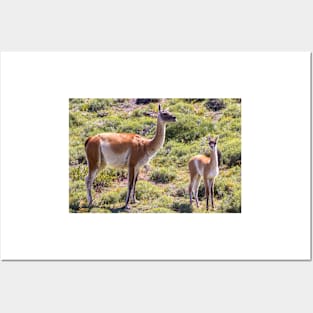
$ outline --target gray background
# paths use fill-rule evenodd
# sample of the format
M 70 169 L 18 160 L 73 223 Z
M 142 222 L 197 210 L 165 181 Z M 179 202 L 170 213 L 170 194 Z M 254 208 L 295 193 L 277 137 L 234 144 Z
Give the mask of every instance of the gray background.
M 169 312 L 267 312 L 312 312 L 313 262 L 0 262 L 0 309 L 4 312 Z M 10 0 L 1 2 L 0 13 L 0 51 L 68 51 L 81 50 L 132 51 L 136 50 L 171 51 L 274 51 L 313 51 L 313 25 L 311 1 L 216 1 L 137 1 L 99 1 L 33 1 Z

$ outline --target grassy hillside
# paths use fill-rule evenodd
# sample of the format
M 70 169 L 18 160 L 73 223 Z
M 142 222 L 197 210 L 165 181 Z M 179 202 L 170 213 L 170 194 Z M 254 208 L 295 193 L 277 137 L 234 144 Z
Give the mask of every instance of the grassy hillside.
M 188 191 L 189 177 L 187 162 L 193 156 L 200 153 L 209 153 L 207 138 L 208 134 L 213 136 L 219 135 L 218 149 L 222 152 L 222 163 L 220 167 L 220 173 L 215 182 L 215 203 L 219 212 L 241 212 L 241 108 L 240 99 L 168 99 L 163 106 L 177 117 L 177 122 L 167 125 L 166 139 L 164 146 L 150 162 L 149 168 L 142 168 L 139 177 L 136 189 L 136 195 L 139 203 L 131 205 L 131 212 L 145 212 L 149 213 L 160 212 L 205 212 L 204 187 L 202 180 L 199 191 L 200 208 L 190 207 Z M 129 132 L 152 138 L 155 132 L 158 102 L 152 102 L 144 103 L 130 99 L 70 99 L 69 108 L 69 188 L 69 206 L 70 212 L 87 212 L 86 188 L 84 179 L 87 174 L 87 167 L 84 149 L 84 143 L 87 137 L 104 132 Z M 98 173 L 93 186 L 93 207 L 90 212 L 119 212 L 125 201 L 127 189 L 127 169 L 116 169 L 108 168 Z

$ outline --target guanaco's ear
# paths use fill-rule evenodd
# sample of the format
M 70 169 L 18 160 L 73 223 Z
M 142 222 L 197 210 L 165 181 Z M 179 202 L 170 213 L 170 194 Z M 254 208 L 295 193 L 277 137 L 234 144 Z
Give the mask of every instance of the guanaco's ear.
M 217 144 L 219 137 L 218 135 L 217 135 L 215 140 Z
M 208 141 L 210 142 L 211 141 L 211 137 L 209 135 L 208 137 Z
M 158 109 L 160 113 L 161 110 L 161 105 L 159 103 Z

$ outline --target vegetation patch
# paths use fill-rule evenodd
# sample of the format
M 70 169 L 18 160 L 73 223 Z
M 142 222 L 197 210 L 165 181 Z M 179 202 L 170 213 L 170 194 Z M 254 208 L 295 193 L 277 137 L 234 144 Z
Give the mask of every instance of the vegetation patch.
M 172 210 L 167 208 L 161 207 L 157 208 L 154 208 L 146 210 L 145 213 L 176 213 Z
M 151 180 L 157 183 L 167 183 L 174 180 L 176 178 L 176 174 L 174 169 L 172 168 L 158 168 L 160 169 L 155 169 L 151 174 Z
M 162 188 L 159 187 L 150 182 L 146 181 L 138 181 L 136 187 L 136 196 L 138 200 L 153 200 L 159 198 L 162 194 Z

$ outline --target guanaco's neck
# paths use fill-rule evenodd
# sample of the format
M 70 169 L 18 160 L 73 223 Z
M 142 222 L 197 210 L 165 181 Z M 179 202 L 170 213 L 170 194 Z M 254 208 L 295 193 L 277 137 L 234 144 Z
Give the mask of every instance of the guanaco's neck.
M 218 167 L 218 161 L 217 148 L 214 149 L 216 150 L 212 150 L 210 154 L 210 158 L 211 160 L 210 162 L 211 166 L 216 167 Z
M 164 121 L 163 123 L 159 117 L 158 116 L 156 132 L 154 138 L 150 141 L 149 145 L 149 149 L 152 153 L 158 150 L 163 146 L 165 139 L 165 131 L 166 127 Z

